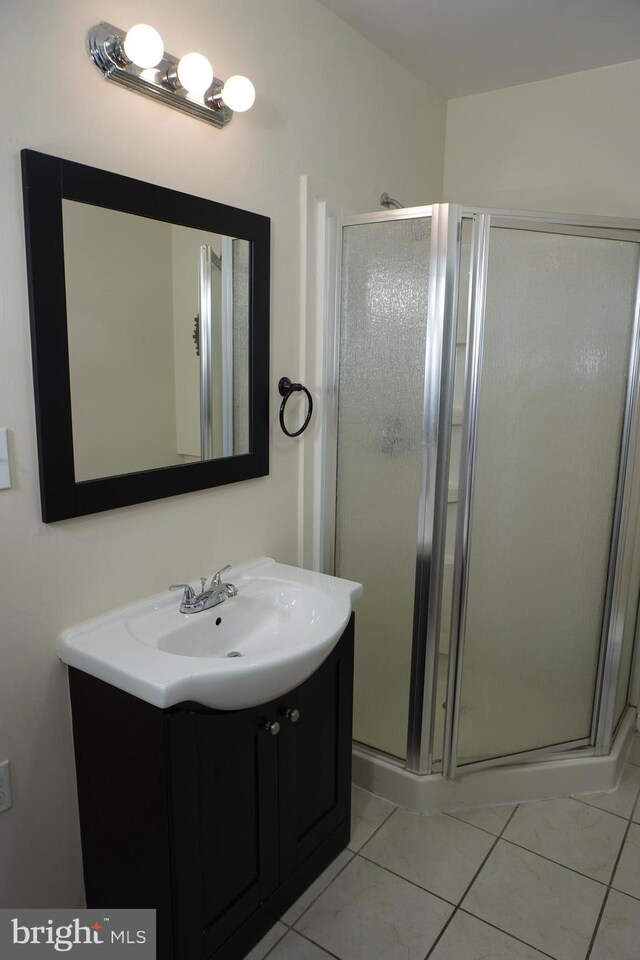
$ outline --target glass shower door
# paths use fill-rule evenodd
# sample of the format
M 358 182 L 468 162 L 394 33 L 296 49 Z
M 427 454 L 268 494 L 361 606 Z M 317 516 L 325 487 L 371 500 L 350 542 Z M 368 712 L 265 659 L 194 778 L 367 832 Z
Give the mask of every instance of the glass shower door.
M 451 665 L 444 772 L 453 777 L 458 766 L 595 742 L 596 718 L 594 714 L 611 602 L 621 490 L 619 476 L 625 426 L 628 421 L 628 390 L 639 268 L 638 243 L 617 238 L 612 230 L 595 237 L 579 229 L 519 220 L 516 226 L 505 220 L 483 218 L 475 239 L 480 272 L 476 278 L 472 354 L 469 361 L 465 419 L 468 454 L 462 465 L 454 587 L 452 641 L 455 636 L 457 653 Z
M 364 597 L 359 603 L 355 671 L 354 738 L 361 743 L 399 758 L 406 757 L 416 569 L 416 548 L 421 492 L 423 447 L 423 404 L 432 218 L 424 217 L 360 223 L 343 227 L 338 426 L 336 542 L 335 574 L 364 583 Z

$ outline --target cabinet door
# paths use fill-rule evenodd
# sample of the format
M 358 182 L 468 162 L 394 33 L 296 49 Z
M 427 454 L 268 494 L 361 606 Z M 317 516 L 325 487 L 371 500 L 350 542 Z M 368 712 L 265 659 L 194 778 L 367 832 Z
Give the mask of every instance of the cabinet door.
M 169 715 L 172 788 L 175 885 L 174 889 L 180 937 L 176 952 L 179 960 L 194 960 L 207 957 L 224 942 L 278 885 L 277 809 L 277 739 L 263 727 L 268 720 L 275 720 L 275 703 L 261 708 L 225 713 L 187 711 Z
M 353 665 L 353 617 L 340 642 L 327 659 L 309 679 L 289 694 L 278 701 L 278 719 L 281 725 L 279 741 L 280 878 L 285 880 L 350 814 L 351 746 Z

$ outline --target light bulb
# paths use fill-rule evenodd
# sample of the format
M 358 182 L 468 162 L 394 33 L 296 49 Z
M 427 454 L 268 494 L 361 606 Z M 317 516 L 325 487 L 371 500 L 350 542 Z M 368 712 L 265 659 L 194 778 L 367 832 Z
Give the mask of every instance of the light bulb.
M 247 78 L 241 75 L 234 75 L 225 82 L 222 92 L 222 98 L 225 105 L 235 112 L 243 112 L 249 109 L 253 104 L 255 100 L 255 89 L 251 81 Z
M 208 59 L 200 53 L 191 52 L 181 58 L 177 67 L 177 75 L 179 83 L 191 94 L 202 95 L 211 85 L 214 76 L 213 69 Z
M 124 42 L 124 51 L 128 59 L 141 68 L 149 68 L 154 67 L 162 60 L 164 52 L 164 45 L 160 34 L 151 26 L 141 23 L 135 25 L 127 32 Z

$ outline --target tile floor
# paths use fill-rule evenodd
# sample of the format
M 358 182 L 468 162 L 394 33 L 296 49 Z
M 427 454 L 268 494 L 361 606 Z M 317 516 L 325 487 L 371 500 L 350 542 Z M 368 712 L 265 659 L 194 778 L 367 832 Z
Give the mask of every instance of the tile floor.
M 640 960 L 640 734 L 636 735 L 618 788 L 613 792 L 424 816 L 415 815 L 354 787 L 352 841 L 345 850 L 247 957 L 252 960 L 478 960 Z

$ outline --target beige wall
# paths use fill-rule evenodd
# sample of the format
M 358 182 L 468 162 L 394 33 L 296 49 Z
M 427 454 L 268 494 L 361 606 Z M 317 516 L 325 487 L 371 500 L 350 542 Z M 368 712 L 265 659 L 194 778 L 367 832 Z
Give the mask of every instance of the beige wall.
M 27 0 L 3 5 L 0 60 L 11 83 L 0 131 L 0 425 L 10 427 L 13 489 L 0 492 L 0 759 L 11 758 L 15 807 L 0 816 L 0 906 L 77 905 L 83 896 L 66 672 L 54 657 L 60 629 L 230 562 L 265 553 L 295 563 L 297 556 L 298 444 L 282 436 L 277 425 L 277 380 L 299 373 L 299 177 L 303 172 L 324 181 L 356 210 L 375 209 L 382 189 L 402 197 L 406 203 L 429 202 L 441 195 L 445 103 L 434 93 L 313 0 L 216 0 L 187 0 L 178 7 L 168 0 L 110 1 L 109 8 L 82 0 Z M 51 525 L 40 522 L 20 179 L 19 150 L 25 146 L 252 210 L 272 217 L 272 422 L 271 477 Z M 125 27 L 138 20 L 155 24 L 172 53 L 197 48 L 210 55 L 219 76 L 244 73 L 252 76 L 259 94 L 254 109 L 221 132 L 104 81 L 86 58 L 84 39 L 87 28 L 104 16 Z M 119 782 L 117 770 L 113 772 L 113 801 L 127 803 L 127 785 Z
M 640 149 L 640 128 L 636 122 L 640 85 L 640 60 L 634 62 L 448 101 L 444 191 L 445 200 L 483 205 L 635 217 L 640 216 L 640 191 L 638 177 L 638 156 Z

